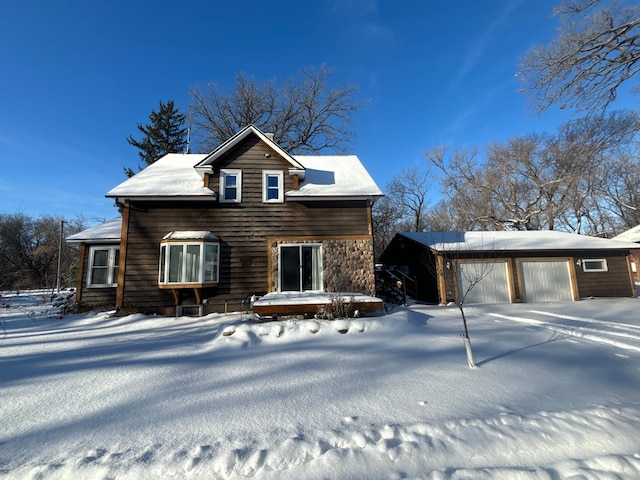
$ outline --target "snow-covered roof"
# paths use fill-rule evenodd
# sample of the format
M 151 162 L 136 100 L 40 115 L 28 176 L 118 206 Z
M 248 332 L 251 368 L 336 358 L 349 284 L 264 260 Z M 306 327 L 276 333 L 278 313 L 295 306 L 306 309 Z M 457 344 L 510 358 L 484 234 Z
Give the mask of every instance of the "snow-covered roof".
M 301 182 L 298 190 L 286 191 L 286 197 L 294 200 L 313 199 L 377 197 L 384 195 L 357 157 L 353 155 L 345 156 L 293 156 L 291 165 L 305 172 L 304 178 Z M 203 168 L 203 159 L 210 156 L 203 154 L 168 154 L 108 192 L 106 197 L 125 198 L 134 198 L 211 199 L 217 197 L 212 190 L 204 187 L 203 178 L 195 168 Z
M 173 231 L 165 235 L 162 240 L 201 240 L 218 241 L 219 239 L 216 235 L 209 231 Z
M 300 184 L 299 189 L 286 192 L 286 197 L 293 199 L 314 198 L 318 199 L 336 197 L 372 197 L 383 196 L 382 192 L 359 160 L 356 155 L 338 156 L 297 156 L 293 157 L 305 168 L 306 177 Z
M 624 241 L 629 242 L 640 243 L 640 225 L 638 225 L 612 238 L 614 240 Z
M 404 232 L 399 234 L 409 239 L 438 251 L 532 251 L 555 250 L 623 250 L 637 248 L 637 244 L 609 239 L 600 238 L 557 231 L 470 231 L 468 232 Z
M 125 198 L 151 197 L 155 198 L 170 197 L 197 198 L 215 198 L 215 194 L 212 190 L 205 188 L 202 176 L 193 168 L 208 155 L 202 154 L 167 154 L 143 170 L 106 193 L 106 197 Z
M 67 237 L 65 241 L 72 243 L 78 243 L 82 242 L 93 243 L 120 243 L 121 233 L 122 219 L 118 217 L 72 235 Z

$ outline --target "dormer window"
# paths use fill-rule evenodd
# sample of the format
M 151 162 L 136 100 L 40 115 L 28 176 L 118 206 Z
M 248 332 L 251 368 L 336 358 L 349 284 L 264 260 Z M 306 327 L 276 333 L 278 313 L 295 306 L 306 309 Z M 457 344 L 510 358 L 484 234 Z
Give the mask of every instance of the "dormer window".
M 283 171 L 271 170 L 265 170 L 263 173 L 263 202 L 268 203 L 282 203 L 284 198 L 283 191 L 283 182 L 284 176 Z
M 242 171 L 235 169 L 220 169 L 220 188 L 219 201 L 223 203 L 241 203 L 242 178 Z

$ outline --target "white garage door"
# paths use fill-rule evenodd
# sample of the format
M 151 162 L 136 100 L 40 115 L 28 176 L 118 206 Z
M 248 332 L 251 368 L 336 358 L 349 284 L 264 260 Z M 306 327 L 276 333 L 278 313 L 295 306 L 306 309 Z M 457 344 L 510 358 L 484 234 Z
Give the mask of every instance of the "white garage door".
M 458 262 L 458 284 L 461 296 L 466 295 L 464 299 L 464 304 L 493 303 L 510 303 L 511 300 L 506 261 L 492 261 L 490 262 Z
M 565 260 L 529 260 L 520 262 L 523 291 L 523 298 L 525 302 L 536 302 L 567 301 L 573 299 L 569 266 L 569 262 Z

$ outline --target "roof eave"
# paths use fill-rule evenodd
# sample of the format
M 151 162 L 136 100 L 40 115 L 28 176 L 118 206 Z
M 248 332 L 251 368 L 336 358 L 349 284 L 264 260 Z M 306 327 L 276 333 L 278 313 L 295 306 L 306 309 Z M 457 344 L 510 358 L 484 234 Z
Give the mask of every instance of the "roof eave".
M 121 240 L 118 236 L 118 238 L 102 238 L 98 239 L 90 238 L 81 238 L 75 239 L 67 238 L 64 240 L 68 243 L 80 243 L 103 244 L 119 244 Z
M 353 195 L 315 195 L 311 194 L 307 195 L 292 195 L 285 193 L 286 199 L 290 201 L 312 201 L 335 200 L 369 200 L 373 201 L 384 196 L 385 195 L 379 194 Z
M 125 200 L 162 201 L 208 201 L 217 200 L 217 196 L 213 191 L 211 195 L 203 194 L 205 195 L 167 195 L 163 196 L 155 195 L 105 195 L 106 198 L 113 198 L 118 203 L 122 204 Z

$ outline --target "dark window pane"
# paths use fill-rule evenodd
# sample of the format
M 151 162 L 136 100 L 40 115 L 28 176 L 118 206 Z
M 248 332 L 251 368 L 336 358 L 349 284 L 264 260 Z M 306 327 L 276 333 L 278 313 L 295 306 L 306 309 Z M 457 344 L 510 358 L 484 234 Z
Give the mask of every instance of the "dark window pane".
M 183 262 L 182 258 L 183 250 L 183 245 L 170 245 L 169 258 L 169 282 L 182 282 L 182 270 Z
M 278 187 L 278 183 L 279 177 L 274 175 L 268 175 L 267 178 L 268 187 L 273 187 L 277 188 Z
M 107 279 L 108 269 L 104 267 L 94 267 L 92 270 L 91 284 L 98 285 L 107 285 Z
M 94 250 L 94 258 L 93 265 L 99 267 L 106 267 L 108 264 L 109 251 L 107 250 Z
M 313 290 L 313 247 L 302 247 L 302 290 Z
M 293 247 L 281 247 L 280 255 L 281 276 L 281 291 L 300 291 L 300 249 L 298 245 Z

